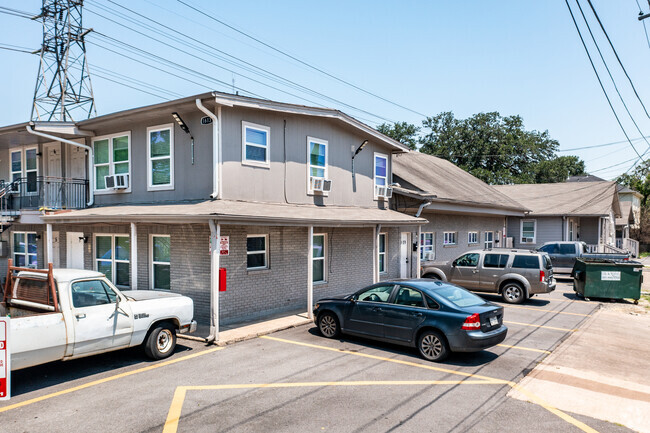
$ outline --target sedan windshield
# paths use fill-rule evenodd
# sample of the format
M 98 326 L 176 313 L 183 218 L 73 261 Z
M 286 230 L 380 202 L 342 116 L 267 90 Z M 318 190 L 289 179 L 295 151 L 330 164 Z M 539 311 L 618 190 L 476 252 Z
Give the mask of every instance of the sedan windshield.
M 453 303 L 454 304 L 459 307 L 468 307 L 472 306 L 481 305 L 486 302 L 480 297 L 460 288 L 452 286 L 436 289 L 436 294 L 437 294 Z

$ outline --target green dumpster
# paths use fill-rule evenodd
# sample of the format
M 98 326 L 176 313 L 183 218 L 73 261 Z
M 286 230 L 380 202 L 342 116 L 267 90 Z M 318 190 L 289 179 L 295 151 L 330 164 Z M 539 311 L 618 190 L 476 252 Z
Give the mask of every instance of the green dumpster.
M 639 262 L 627 261 L 617 261 L 602 259 L 577 259 L 572 271 L 573 281 L 573 288 L 577 295 L 587 298 L 632 299 L 637 303 L 640 297 L 643 265 Z

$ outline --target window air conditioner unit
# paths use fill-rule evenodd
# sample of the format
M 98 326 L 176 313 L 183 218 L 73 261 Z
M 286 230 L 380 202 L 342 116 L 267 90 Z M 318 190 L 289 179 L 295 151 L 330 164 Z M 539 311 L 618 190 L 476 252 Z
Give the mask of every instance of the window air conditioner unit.
M 423 260 L 426 261 L 431 261 L 435 259 L 435 253 L 433 252 L 426 252 L 425 254 L 424 252 L 424 256 Z
M 310 176 L 310 182 L 311 190 L 315 192 L 317 191 L 322 192 L 331 192 L 332 181 L 327 179 Z
M 129 174 L 116 174 L 114 175 L 105 176 L 105 184 L 107 189 L 128 189 L 129 185 Z
M 392 197 L 392 188 L 390 187 L 384 186 L 380 186 L 376 185 L 375 188 L 375 192 L 377 197 L 380 198 L 388 199 Z
M 534 238 L 530 237 L 524 237 L 523 239 L 522 237 L 522 242 L 525 243 L 532 243 L 534 242 Z

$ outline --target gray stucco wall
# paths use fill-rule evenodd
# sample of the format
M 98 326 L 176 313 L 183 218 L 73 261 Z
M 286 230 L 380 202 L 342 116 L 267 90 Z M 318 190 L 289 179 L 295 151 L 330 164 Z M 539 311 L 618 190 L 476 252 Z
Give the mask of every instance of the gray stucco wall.
M 513 246 L 516 248 L 537 248 L 546 242 L 555 241 L 561 241 L 563 238 L 563 226 L 564 222 L 562 217 L 532 217 L 530 218 L 508 217 L 508 236 L 514 238 L 514 242 Z M 532 220 L 536 221 L 536 243 L 521 243 L 521 220 Z
M 580 218 L 580 240 L 589 244 L 595 245 L 599 243 L 598 223 L 599 219 L 598 217 L 586 218 L 582 217 L 584 218 Z

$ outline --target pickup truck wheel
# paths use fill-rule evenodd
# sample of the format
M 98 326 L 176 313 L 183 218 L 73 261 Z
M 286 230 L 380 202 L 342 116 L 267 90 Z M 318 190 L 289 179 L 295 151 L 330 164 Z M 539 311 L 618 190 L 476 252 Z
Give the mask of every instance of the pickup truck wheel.
M 169 357 L 174 351 L 176 344 L 176 333 L 174 328 L 169 324 L 164 323 L 156 326 L 151 332 L 145 342 L 144 349 L 146 356 L 155 360 L 163 359 Z
M 502 291 L 502 296 L 506 303 L 517 304 L 523 303 L 526 297 L 524 288 L 518 283 L 514 282 L 508 282 L 503 286 Z

